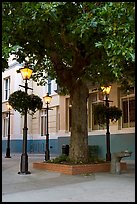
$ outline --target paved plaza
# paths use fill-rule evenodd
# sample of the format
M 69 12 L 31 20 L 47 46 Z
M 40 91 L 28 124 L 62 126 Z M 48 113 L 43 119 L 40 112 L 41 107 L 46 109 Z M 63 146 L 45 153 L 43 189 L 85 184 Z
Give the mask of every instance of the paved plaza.
M 32 173 L 27 175 L 19 175 L 18 173 L 20 169 L 20 154 L 11 154 L 11 158 L 5 158 L 5 155 L 2 155 L 2 202 L 135 202 L 135 166 L 134 162 L 128 162 L 128 170 L 119 174 L 112 174 L 108 172 L 102 173 L 95 173 L 88 175 L 67 175 L 56 172 L 50 172 L 50 171 L 34 169 L 32 166 L 33 162 L 40 161 L 44 161 L 44 155 L 28 154 L 29 167 L 28 170 Z

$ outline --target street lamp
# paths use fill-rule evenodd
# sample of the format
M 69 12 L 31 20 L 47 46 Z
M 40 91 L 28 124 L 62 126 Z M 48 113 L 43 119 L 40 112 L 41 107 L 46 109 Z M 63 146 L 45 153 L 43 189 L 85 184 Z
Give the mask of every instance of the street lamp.
M 10 112 L 12 108 L 11 104 L 10 106 L 9 103 L 7 103 L 6 106 L 7 106 L 9 118 L 8 123 L 8 134 L 7 143 L 6 154 L 5 158 L 11 158 L 10 153 L 10 117 L 11 113 Z
M 47 118 L 46 123 L 47 121 L 46 129 L 47 127 L 46 138 L 46 146 L 45 157 L 45 161 L 48 161 L 50 159 L 49 144 L 49 139 L 48 124 L 48 112 L 49 108 L 48 105 L 50 104 L 52 97 L 48 95 L 50 94 L 48 92 L 47 95 L 43 97 L 44 100 L 47 105 L 46 109 L 47 111 Z
M 28 171 L 28 162 L 27 147 L 27 129 L 28 131 L 27 124 L 27 106 L 25 109 L 24 117 L 24 121 L 23 136 L 23 140 L 22 153 L 21 157 L 20 172 L 17 173 L 19 174 L 30 174 L 30 171 Z M 30 69 L 26 63 L 24 67 L 19 69 L 20 72 L 22 76 L 23 80 L 25 80 L 25 86 L 20 85 L 20 86 L 25 88 L 25 92 L 27 95 L 27 89 L 31 89 L 32 91 L 32 89 L 28 87 L 27 79 L 28 80 L 29 80 L 32 74 L 33 70 L 31 68 Z
M 111 161 L 110 145 L 110 139 L 109 124 L 109 115 L 107 111 L 106 116 L 106 130 L 107 128 L 106 135 L 106 144 L 107 150 L 106 157 L 106 161 Z M 109 102 L 110 102 L 108 97 L 111 89 L 111 86 L 108 86 L 104 87 L 106 86 L 102 87 L 104 86 L 101 87 L 103 94 L 105 94 L 106 98 L 105 97 L 106 107 L 110 108 L 109 107 Z

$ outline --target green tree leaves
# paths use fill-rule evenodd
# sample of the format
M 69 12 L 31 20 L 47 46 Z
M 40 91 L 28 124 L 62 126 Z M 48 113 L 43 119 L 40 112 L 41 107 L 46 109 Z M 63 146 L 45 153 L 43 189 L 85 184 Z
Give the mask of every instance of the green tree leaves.
M 18 62 L 25 60 L 26 55 L 31 59 L 29 63 L 34 65 L 34 69 L 36 73 L 34 79 L 38 80 L 40 74 L 47 71 L 59 81 L 61 86 L 65 85 L 61 80 L 58 72 L 60 61 L 65 65 L 63 69 L 69 69 L 71 75 L 79 77 L 79 73 L 82 78 L 87 78 L 95 83 L 105 83 L 106 79 L 104 72 L 107 68 L 108 72 L 107 75 L 114 81 L 122 82 L 125 76 L 131 79 L 126 81 L 134 81 L 135 57 L 135 6 L 134 2 L 68 2 L 20 2 L 22 3 L 14 2 L 3 2 L 2 22 L 3 22 L 2 30 L 3 46 L 2 44 L 3 56 L 6 60 L 13 49 L 18 45 L 22 48 L 16 52 Z M 84 59 L 85 62 L 81 71 L 79 65 L 79 72 L 75 66 L 74 66 L 79 59 L 75 57 L 77 52 L 80 54 L 79 58 Z M 56 54 L 60 59 L 57 66 L 55 66 L 55 57 L 51 57 L 55 51 Z M 128 62 L 132 67 L 132 74 L 127 73 L 127 66 Z M 98 73 L 103 74 L 101 81 L 98 77 Z M 45 78 L 41 79 L 40 85 L 44 83 Z M 11 45 L 9 50 L 9 44 Z

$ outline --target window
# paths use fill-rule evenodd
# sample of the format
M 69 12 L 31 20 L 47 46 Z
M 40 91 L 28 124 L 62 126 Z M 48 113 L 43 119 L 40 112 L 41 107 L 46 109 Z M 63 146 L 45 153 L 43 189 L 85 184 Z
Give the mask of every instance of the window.
M 124 128 L 135 127 L 135 87 L 131 87 L 127 92 L 124 92 L 121 88 L 120 93 L 120 100 L 122 112 L 122 123 L 121 127 Z
M 10 78 L 5 78 L 4 81 L 4 100 L 8 100 L 10 93 Z
M 128 98 L 123 98 L 122 101 L 122 109 L 123 113 L 122 120 L 122 127 L 125 128 L 131 127 L 135 127 L 135 98 L 133 97 L 126 97 Z
M 47 122 L 47 117 L 46 110 L 47 109 L 41 111 L 41 127 L 40 125 L 41 129 L 40 133 L 41 131 L 41 136 L 45 136 L 46 135 L 46 131 L 47 127 L 46 129 L 47 124 L 46 120 Z
M 8 113 L 6 113 L 3 119 L 3 137 L 7 137 L 8 133 L 8 128 L 9 118 Z
M 94 109 L 95 105 L 99 104 L 100 103 L 104 103 L 103 98 L 104 100 L 104 96 L 102 92 L 95 91 L 91 93 L 89 97 L 88 106 L 88 125 L 89 131 L 102 129 L 103 127 L 98 125 L 97 121 L 95 120 L 94 113 Z

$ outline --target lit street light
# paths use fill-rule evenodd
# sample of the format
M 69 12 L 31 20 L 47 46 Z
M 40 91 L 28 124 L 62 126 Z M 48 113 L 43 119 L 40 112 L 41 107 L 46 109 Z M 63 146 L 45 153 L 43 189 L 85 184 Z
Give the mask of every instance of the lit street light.
M 21 157 L 20 172 L 17 173 L 19 174 L 30 174 L 30 171 L 28 171 L 28 162 L 27 147 L 27 129 L 28 131 L 27 124 L 27 106 L 25 109 L 24 117 L 24 121 L 23 136 L 23 140 L 22 153 Z M 19 68 L 21 69 L 19 70 L 22 75 L 23 80 L 25 80 L 25 86 L 19 85 L 24 88 L 25 88 L 25 92 L 27 95 L 27 89 L 31 89 L 32 91 L 32 89 L 28 87 L 27 79 L 28 80 L 29 80 L 32 74 L 33 70 L 29 68 L 28 67 L 27 63 L 23 68 Z
M 109 115 L 107 111 L 106 118 L 106 130 L 107 128 L 106 135 L 106 144 L 107 150 L 106 157 L 106 161 L 111 161 L 110 145 L 110 139 L 109 124 Z M 110 102 L 108 98 L 111 88 L 111 86 L 107 86 L 109 87 L 101 87 L 103 94 L 105 94 L 105 98 L 106 97 L 104 101 L 106 102 L 106 107 L 110 108 L 109 107 L 109 102 Z
M 7 143 L 6 154 L 5 158 L 11 158 L 10 153 L 10 117 L 11 113 L 10 112 L 12 108 L 11 104 L 10 106 L 8 102 L 6 105 L 7 106 L 9 119 L 8 122 L 8 134 Z
M 43 97 L 44 100 L 47 105 L 46 109 L 47 111 L 47 118 L 46 123 L 47 121 L 46 129 L 47 127 L 46 138 L 46 146 L 45 157 L 45 161 L 48 161 L 50 159 L 49 144 L 49 139 L 48 124 L 48 112 L 49 108 L 48 105 L 50 104 L 52 97 L 48 95 L 50 94 L 48 92 L 47 95 Z

